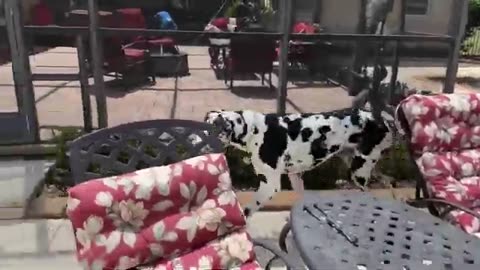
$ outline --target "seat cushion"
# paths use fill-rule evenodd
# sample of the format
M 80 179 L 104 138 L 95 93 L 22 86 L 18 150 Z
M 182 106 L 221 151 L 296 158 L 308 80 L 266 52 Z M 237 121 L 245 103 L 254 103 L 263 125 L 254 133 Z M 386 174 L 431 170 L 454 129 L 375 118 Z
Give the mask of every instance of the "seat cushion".
M 174 40 L 171 38 L 166 37 L 164 38 L 149 39 L 148 42 L 151 46 L 174 46 L 175 44 Z
M 67 214 L 73 225 L 77 242 L 77 256 L 79 261 L 92 268 L 103 269 L 127 269 L 136 265 L 186 254 L 191 250 L 195 250 L 220 237 L 245 227 L 245 219 L 232 187 L 226 160 L 223 154 L 210 154 L 186 160 L 172 165 L 150 168 L 123 175 L 87 181 L 70 189 Z
M 145 58 L 145 50 L 129 48 L 125 49 L 124 50 L 125 55 L 127 58 L 127 60 L 132 61 L 137 61 L 144 60 Z
M 262 269 L 256 260 L 253 248 L 253 244 L 248 234 L 244 231 L 238 231 L 230 234 L 220 239 L 211 242 L 204 246 L 181 256 L 171 259 L 160 260 L 154 264 L 154 269 L 159 270 L 172 270 L 184 267 L 180 269 L 230 269 L 238 267 L 237 269 L 248 270 L 256 270 Z

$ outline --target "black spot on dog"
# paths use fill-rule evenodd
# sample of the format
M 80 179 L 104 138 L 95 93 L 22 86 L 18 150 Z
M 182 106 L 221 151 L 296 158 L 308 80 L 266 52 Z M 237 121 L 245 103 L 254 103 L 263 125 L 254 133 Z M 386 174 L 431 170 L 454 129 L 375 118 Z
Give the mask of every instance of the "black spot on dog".
M 287 129 L 279 125 L 279 120 L 277 116 L 273 115 L 267 115 L 265 119 L 265 123 L 267 127 L 264 137 L 263 142 L 259 150 L 259 156 L 261 160 L 272 168 L 276 170 L 278 160 L 283 154 L 287 147 Z
M 366 160 L 363 158 L 359 156 L 355 156 L 352 160 L 351 164 L 351 168 L 350 168 L 352 172 L 353 172 L 359 169 L 365 164 Z
M 260 206 L 260 202 L 258 201 L 256 201 L 256 205 L 259 206 Z
M 304 162 L 301 160 L 297 160 L 297 163 L 302 164 Z
M 361 142 L 362 134 L 363 133 L 355 133 L 351 135 L 348 139 L 349 143 L 359 143 Z
M 259 133 L 259 129 L 255 126 L 253 131 L 253 135 L 254 133 L 255 135 Z
M 242 130 L 240 134 L 236 135 L 234 131 L 232 134 L 232 139 L 231 137 L 232 142 L 239 144 L 239 145 L 246 146 L 246 142 L 243 140 L 245 136 L 246 136 L 248 131 L 247 128 L 246 122 L 241 120 L 243 120 L 243 112 L 241 111 L 236 112 L 239 114 L 240 118 L 237 118 L 237 123 L 242 126 Z M 232 128 L 234 126 L 233 121 L 232 123 L 230 120 Z
M 258 175 L 259 180 L 260 182 L 267 183 L 266 177 L 263 175 Z
M 301 118 L 298 118 L 288 123 L 288 134 L 292 141 L 293 140 L 297 140 L 295 139 L 299 136 L 301 129 Z
M 367 138 L 360 143 L 359 148 L 360 152 L 364 155 L 369 155 L 375 147 L 375 146 L 379 145 L 386 135 L 389 132 L 387 127 L 385 125 L 379 126 L 376 122 L 372 121 L 367 121 L 365 127 L 362 132 L 364 137 Z
M 338 145 L 334 145 L 329 148 L 329 152 L 332 153 L 337 152 L 340 148 L 340 146 Z
M 356 176 L 355 179 L 356 182 L 362 186 L 364 186 L 366 182 L 366 179 L 364 177 L 360 177 Z
M 248 208 L 245 208 L 243 211 L 243 213 L 245 217 L 249 217 L 251 212 L 252 211 Z
M 327 156 L 328 152 L 328 150 L 325 144 L 325 140 L 321 138 L 318 138 L 313 141 L 311 145 L 310 153 L 314 158 L 315 161 L 320 161 Z
M 331 131 L 332 130 L 330 126 L 323 126 L 318 129 L 319 133 L 324 134 L 325 134 Z
M 360 115 L 359 110 L 353 110 L 350 117 L 352 125 L 356 126 L 360 126 Z
M 304 128 L 303 130 L 302 128 L 301 134 L 302 138 L 302 142 L 308 142 L 308 141 L 312 135 L 313 133 L 312 129 L 308 128 Z

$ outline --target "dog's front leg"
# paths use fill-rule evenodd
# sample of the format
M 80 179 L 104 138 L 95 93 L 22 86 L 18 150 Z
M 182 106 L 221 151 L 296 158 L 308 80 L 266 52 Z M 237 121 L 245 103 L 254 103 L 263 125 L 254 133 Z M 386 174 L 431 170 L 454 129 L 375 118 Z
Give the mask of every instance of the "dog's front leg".
M 258 190 L 255 192 L 253 201 L 244 208 L 244 214 L 246 218 L 250 217 L 253 213 L 260 209 L 266 202 L 272 199 L 273 195 L 279 191 L 281 187 L 281 174 L 268 174 L 270 175 L 265 175 L 266 181 L 261 181 Z
M 288 174 L 291 185 L 293 190 L 298 193 L 303 193 L 304 191 L 304 184 L 303 179 L 302 179 L 300 174 Z

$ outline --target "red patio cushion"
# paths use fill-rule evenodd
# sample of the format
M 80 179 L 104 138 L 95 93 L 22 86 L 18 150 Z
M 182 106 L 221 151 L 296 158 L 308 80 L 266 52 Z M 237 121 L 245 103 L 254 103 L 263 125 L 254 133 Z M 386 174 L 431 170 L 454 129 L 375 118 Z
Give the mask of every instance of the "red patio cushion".
M 243 265 L 242 269 L 251 269 L 256 265 L 252 243 L 245 231 L 245 219 L 237 199 L 231 187 L 231 181 L 225 156 L 221 154 L 210 154 L 189 159 L 172 165 L 150 168 L 123 175 L 93 180 L 77 185 L 69 190 L 67 213 L 72 223 L 76 235 L 78 260 L 88 269 L 126 269 L 147 263 L 159 269 L 174 269 L 176 265 L 183 265 L 185 270 L 196 264 L 211 265 L 216 269 L 225 269 L 229 265 Z
M 143 60 L 145 57 L 145 50 L 140 49 L 126 48 L 128 49 L 124 49 L 125 56 L 128 58 L 131 58 L 128 60 Z
M 411 132 L 410 142 L 416 162 L 427 183 L 427 188 L 433 197 L 443 199 L 463 205 L 480 213 L 480 94 L 443 94 L 431 96 L 413 95 L 400 103 Z M 454 222 L 467 232 L 480 235 L 480 221 L 472 216 L 460 211 L 451 211 L 450 216 Z

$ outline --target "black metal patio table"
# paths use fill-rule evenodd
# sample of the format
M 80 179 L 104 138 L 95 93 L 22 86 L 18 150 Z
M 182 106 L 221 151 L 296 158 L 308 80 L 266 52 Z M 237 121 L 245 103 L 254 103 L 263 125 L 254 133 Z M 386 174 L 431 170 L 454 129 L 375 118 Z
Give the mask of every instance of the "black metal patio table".
M 290 223 L 282 233 L 284 238 L 290 224 L 295 243 L 307 267 L 316 270 L 341 270 L 345 269 L 372 270 L 382 269 L 417 270 L 427 269 L 436 270 L 455 270 L 480 269 L 480 240 L 429 214 L 398 201 L 379 199 L 363 192 L 345 192 L 332 196 L 320 196 L 316 193 L 306 192 L 304 198 L 294 206 L 291 212 Z M 281 238 L 280 245 L 285 247 L 285 243 Z

